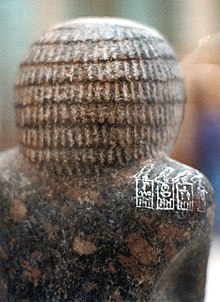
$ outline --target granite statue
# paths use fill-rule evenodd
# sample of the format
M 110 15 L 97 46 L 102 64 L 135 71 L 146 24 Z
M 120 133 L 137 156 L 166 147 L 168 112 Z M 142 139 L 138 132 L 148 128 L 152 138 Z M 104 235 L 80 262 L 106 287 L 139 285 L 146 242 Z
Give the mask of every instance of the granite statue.
M 14 302 L 93 301 L 202 302 L 204 298 L 206 271 L 213 217 L 213 195 L 209 182 L 199 171 L 168 158 L 182 122 L 185 95 L 182 77 L 175 54 L 166 39 L 154 29 L 126 20 L 106 18 L 81 18 L 54 27 L 33 44 L 27 56 L 21 64 L 15 87 L 15 108 L 19 146 L 0 155 L 0 300 Z

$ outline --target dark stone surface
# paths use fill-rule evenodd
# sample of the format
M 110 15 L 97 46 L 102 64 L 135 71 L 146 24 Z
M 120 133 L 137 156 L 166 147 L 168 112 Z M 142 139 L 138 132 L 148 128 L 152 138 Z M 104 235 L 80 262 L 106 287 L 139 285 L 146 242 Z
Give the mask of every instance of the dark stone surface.
M 198 171 L 167 158 L 181 123 L 184 98 L 182 79 L 173 51 L 164 39 L 154 30 L 123 21 L 96 19 L 92 20 L 80 20 L 60 26 L 47 33 L 42 39 L 35 43 L 26 59 L 22 64 L 16 86 L 16 113 L 20 147 L 2 154 L 0 158 L 0 300 L 14 302 L 54 302 L 59 301 L 94 302 L 99 301 L 202 302 L 204 297 L 206 270 L 213 216 L 213 197 L 209 183 Z
M 133 175 L 140 170 L 140 164 L 117 171 L 108 168 L 101 177 L 69 177 L 61 182 L 59 178 L 51 179 L 32 168 L 20 158 L 16 150 L 4 156 L 4 160 L 1 164 L 0 190 L 1 208 L 1 242 L 0 252 L 1 262 L 1 289 L 2 301 L 182 301 L 203 301 L 206 267 L 209 245 L 213 209 L 212 196 L 209 185 L 203 176 L 202 184 L 207 190 L 205 212 L 172 210 L 168 211 L 137 208 L 135 204 L 135 180 Z M 198 172 L 176 162 L 165 159 L 157 162 L 154 176 L 168 167 L 174 168 L 173 177 L 187 169 L 191 173 L 187 180 L 191 182 Z M 195 180 L 194 194 L 195 208 L 202 197 L 198 193 Z

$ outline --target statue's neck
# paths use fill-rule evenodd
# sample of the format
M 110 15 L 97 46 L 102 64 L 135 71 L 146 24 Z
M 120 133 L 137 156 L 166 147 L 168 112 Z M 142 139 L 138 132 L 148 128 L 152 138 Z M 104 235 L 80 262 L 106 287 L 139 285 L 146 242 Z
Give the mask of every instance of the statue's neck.
M 105 171 L 125 169 L 134 166 L 144 165 L 143 163 L 151 161 L 156 161 L 166 156 L 167 155 L 163 151 L 159 152 L 155 152 L 147 150 L 137 149 L 138 150 L 131 149 L 129 154 L 127 150 L 123 150 L 119 148 L 109 149 L 104 149 L 100 148 L 94 149 L 76 149 L 66 150 L 58 149 L 54 150 L 46 149 L 34 149 L 21 147 L 20 149 L 25 159 L 35 167 L 41 171 L 62 177 L 77 175 L 81 176 L 86 175 L 102 175 Z

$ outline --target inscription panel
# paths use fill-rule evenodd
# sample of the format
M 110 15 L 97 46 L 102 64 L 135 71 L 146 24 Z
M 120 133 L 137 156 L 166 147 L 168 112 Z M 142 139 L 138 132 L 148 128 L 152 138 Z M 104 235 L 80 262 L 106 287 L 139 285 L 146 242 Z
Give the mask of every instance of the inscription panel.
M 150 166 L 146 166 L 138 173 L 134 175 L 136 183 L 136 207 L 141 208 L 145 208 L 153 210 L 168 210 L 189 211 L 193 211 L 206 212 L 206 195 L 209 194 L 202 183 L 202 176 L 196 170 L 196 175 L 189 170 L 184 170 L 177 174 L 174 169 L 170 167 L 166 168 L 159 173 L 156 177 L 150 176 L 156 174 L 151 172 L 154 171 L 155 165 L 151 164 Z M 199 196 L 198 204 L 195 206 L 194 201 L 195 183 L 196 185 L 196 191 Z

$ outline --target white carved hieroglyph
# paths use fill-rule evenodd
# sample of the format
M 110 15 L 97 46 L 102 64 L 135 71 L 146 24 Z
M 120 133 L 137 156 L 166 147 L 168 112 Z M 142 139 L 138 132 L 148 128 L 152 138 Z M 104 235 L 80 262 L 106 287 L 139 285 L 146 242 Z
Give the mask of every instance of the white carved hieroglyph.
M 195 170 L 194 174 L 189 170 L 185 170 L 181 172 L 176 175 L 174 168 L 168 167 L 166 168 L 157 176 L 152 179 L 149 176 L 150 172 L 154 169 L 154 163 L 149 166 L 144 167 L 141 171 L 134 175 L 136 183 L 136 207 L 140 208 L 144 208 L 156 210 L 171 210 L 188 211 L 192 211 L 196 210 L 200 212 L 206 212 L 206 196 L 208 193 L 206 189 L 202 183 L 202 176 Z M 196 183 L 196 191 L 199 197 L 197 207 L 194 203 L 194 186 Z

